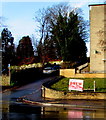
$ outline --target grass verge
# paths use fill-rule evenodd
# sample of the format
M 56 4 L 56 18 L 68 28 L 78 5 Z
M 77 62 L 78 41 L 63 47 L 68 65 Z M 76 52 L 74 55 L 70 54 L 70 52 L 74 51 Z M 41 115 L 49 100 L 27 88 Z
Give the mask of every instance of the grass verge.
M 91 89 L 94 89 L 94 80 L 96 84 L 96 92 L 106 92 L 106 78 L 64 78 L 60 80 L 52 85 L 51 84 L 51 88 L 56 90 L 63 91 L 69 91 L 68 88 L 69 83 L 69 79 L 79 79 L 84 80 L 84 89 L 89 89 L 87 90 Z

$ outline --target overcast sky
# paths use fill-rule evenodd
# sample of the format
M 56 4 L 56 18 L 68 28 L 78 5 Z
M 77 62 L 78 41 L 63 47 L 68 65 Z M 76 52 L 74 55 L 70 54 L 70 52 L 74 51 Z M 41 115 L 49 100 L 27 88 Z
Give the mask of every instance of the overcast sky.
M 55 4 L 57 4 L 64 1 L 65 2 L 69 2 L 70 6 L 73 7 L 77 7 L 82 9 L 84 15 L 83 15 L 85 20 L 89 20 L 89 9 L 88 5 L 90 4 L 94 4 L 103 3 L 104 0 L 74 0 L 74 3 L 73 0 L 53 0 L 53 2 L 50 0 L 19 0 L 2 0 L 2 4 L 1 2 L 0 7 L 2 7 L 2 9 L 0 9 L 0 16 L 3 16 L 5 19 L 4 24 L 6 24 L 11 32 L 14 38 L 15 45 L 16 44 L 18 44 L 19 40 L 24 36 L 28 36 L 26 35 L 32 36 L 32 34 L 36 36 L 37 36 L 35 32 L 36 26 L 36 24 L 34 20 L 35 12 L 39 10 L 39 9 L 46 8 Z M 89 44 L 87 44 L 88 50 L 89 48 Z

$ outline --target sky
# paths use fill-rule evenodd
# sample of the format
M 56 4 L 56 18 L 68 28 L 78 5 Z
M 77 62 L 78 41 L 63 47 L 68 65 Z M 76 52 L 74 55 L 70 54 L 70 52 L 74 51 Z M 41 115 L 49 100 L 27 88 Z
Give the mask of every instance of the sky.
M 11 31 L 12 35 L 14 38 L 14 42 L 17 46 L 19 44 L 19 40 L 24 36 L 25 36 L 29 35 L 30 37 L 35 36 L 37 36 L 36 29 L 37 26 L 35 21 L 34 18 L 36 14 L 36 12 L 40 9 L 49 7 L 55 4 L 57 4 L 63 2 L 68 2 L 72 8 L 73 7 L 81 8 L 83 12 L 83 16 L 85 20 L 89 20 L 89 9 L 88 5 L 91 4 L 97 4 L 102 3 L 105 1 L 103 0 L 74 0 L 74 3 L 73 0 L 41 0 L 9 0 L 2 0 L 2 2 L 0 2 L 0 17 L 4 18 L 3 21 L 4 24 L 7 25 L 8 29 Z M 88 51 L 88 57 L 90 49 L 89 51 L 90 45 L 89 47 L 89 42 L 87 43 Z

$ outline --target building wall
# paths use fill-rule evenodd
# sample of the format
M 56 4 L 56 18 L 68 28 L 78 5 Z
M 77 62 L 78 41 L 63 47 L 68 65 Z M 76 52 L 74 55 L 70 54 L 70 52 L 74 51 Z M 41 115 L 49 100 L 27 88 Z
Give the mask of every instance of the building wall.
M 106 5 L 102 4 L 100 5 L 90 5 L 90 72 L 95 72 L 102 73 L 106 72 L 105 68 L 106 64 L 106 49 L 105 51 L 104 46 L 106 45 L 102 44 L 106 42 L 106 29 L 105 31 L 106 23 Z

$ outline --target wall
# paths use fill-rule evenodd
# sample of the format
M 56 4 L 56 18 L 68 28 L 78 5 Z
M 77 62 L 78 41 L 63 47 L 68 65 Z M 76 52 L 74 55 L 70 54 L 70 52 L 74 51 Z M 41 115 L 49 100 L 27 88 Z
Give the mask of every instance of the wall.
M 77 78 L 105 78 L 106 76 L 106 72 L 105 74 L 103 73 L 86 73 L 78 74 L 80 73 L 75 73 L 75 69 L 60 69 L 60 75 L 65 77 L 69 77 L 68 78 L 70 77 L 74 78 L 72 77 Z
M 5 75 L 1 75 L 3 76 L 0 76 L 0 86 L 10 86 L 10 76 Z
M 75 69 L 60 69 L 60 76 L 65 76 L 70 77 L 70 75 L 73 76 L 75 75 Z
M 99 99 L 106 99 L 106 93 L 98 93 L 94 92 L 96 93 L 92 92 L 68 92 L 58 91 L 48 88 L 44 86 L 42 86 L 43 90 L 42 91 L 42 97 L 50 98 L 55 99 L 90 99 L 94 100 Z

